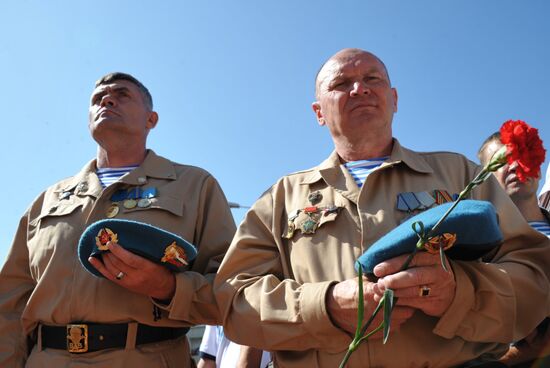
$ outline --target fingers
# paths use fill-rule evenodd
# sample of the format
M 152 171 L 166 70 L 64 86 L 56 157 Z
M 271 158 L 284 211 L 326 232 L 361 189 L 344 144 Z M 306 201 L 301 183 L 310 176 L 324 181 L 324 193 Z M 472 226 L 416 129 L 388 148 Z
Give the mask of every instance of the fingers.
M 114 282 L 117 282 L 116 276 L 113 272 L 108 270 L 104 264 L 104 263 L 99 260 L 98 258 L 94 257 L 89 257 L 88 260 L 104 277 Z
M 418 292 L 418 286 L 426 285 L 436 289 L 447 283 L 452 278 L 454 278 L 452 272 L 447 272 L 439 265 L 433 265 L 431 266 L 415 267 L 393 274 L 384 277 L 378 280 L 377 284 L 379 289 L 383 292 L 385 289 L 390 288 L 396 290 L 409 288 L 408 290 L 404 290 L 404 296 L 415 296 Z
M 144 259 L 126 250 L 117 243 L 109 242 L 108 245 L 110 252 L 107 252 L 102 255 L 102 262 L 97 258 L 93 257 L 89 257 L 89 262 L 101 273 L 108 279 L 117 283 L 121 283 L 123 278 L 127 278 L 127 276 L 132 274 L 140 269 L 143 269 L 147 267 L 146 263 Z
M 400 256 L 392 258 L 382 262 L 375 266 L 373 273 L 378 277 L 382 277 L 399 272 L 409 255 L 405 254 Z M 413 258 L 409 265 L 409 268 L 426 266 L 437 265 L 441 267 L 441 263 L 439 254 L 433 254 L 423 251 L 419 251 Z
M 146 265 L 145 259 L 137 255 L 132 253 L 116 243 L 109 242 L 108 246 L 110 251 L 111 251 L 112 255 L 116 256 L 117 260 L 124 264 L 122 267 L 128 267 L 132 269 L 143 269 Z

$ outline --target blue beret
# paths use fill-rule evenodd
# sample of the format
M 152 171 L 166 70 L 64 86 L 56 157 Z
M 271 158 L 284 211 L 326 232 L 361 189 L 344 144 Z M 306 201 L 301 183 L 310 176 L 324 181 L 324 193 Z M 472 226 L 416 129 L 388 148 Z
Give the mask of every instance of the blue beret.
M 465 260 L 474 260 L 480 258 L 494 248 L 502 243 L 503 236 L 498 223 L 498 218 L 494 207 L 490 202 L 475 200 L 462 200 L 437 229 L 435 235 L 440 235 L 446 233 L 456 234 L 456 242 L 450 249 L 446 250 L 446 254 L 450 259 Z M 400 255 L 412 253 L 419 238 L 412 228 L 412 224 L 419 221 L 423 222 L 426 234 L 454 203 L 449 202 L 430 209 L 410 218 L 382 237 L 367 249 L 365 253 L 357 260 L 356 270 L 360 265 L 365 273 L 372 274 L 374 267 L 381 262 Z
M 119 219 L 104 219 L 91 224 L 86 229 L 79 240 L 78 249 L 78 254 L 81 264 L 90 272 L 96 276 L 103 277 L 97 269 L 89 263 L 88 258 L 92 257 L 101 258 L 102 254 L 108 252 L 107 241 L 117 242 L 124 248 L 138 255 L 165 266 L 175 272 L 185 271 L 192 260 L 196 257 L 197 251 L 193 245 L 181 237 L 152 225 L 135 221 Z

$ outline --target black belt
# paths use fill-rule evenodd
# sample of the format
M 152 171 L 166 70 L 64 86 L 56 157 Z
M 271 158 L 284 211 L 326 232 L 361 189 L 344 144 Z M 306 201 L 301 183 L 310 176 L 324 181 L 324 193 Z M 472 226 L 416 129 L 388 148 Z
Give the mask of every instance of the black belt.
M 79 353 L 90 352 L 112 348 L 124 348 L 126 344 L 128 329 L 128 324 L 94 324 L 77 323 L 64 326 L 50 326 L 42 325 L 41 332 L 42 348 L 64 349 L 72 353 Z M 178 338 L 186 334 L 189 328 L 154 327 L 142 324 L 137 324 L 136 345 L 159 342 Z

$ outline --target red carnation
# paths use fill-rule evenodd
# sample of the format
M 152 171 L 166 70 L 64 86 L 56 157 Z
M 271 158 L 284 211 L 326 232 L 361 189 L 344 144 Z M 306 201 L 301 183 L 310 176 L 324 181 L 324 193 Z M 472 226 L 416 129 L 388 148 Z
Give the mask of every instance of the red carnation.
M 545 154 L 546 150 L 543 147 L 542 141 L 539 137 L 537 129 L 530 126 L 522 120 L 509 120 L 504 123 L 500 129 L 501 141 L 507 148 L 507 159 L 508 165 L 517 162 L 516 175 L 521 182 L 525 182 L 528 177 L 538 178 L 540 175 L 540 166 L 545 160 Z

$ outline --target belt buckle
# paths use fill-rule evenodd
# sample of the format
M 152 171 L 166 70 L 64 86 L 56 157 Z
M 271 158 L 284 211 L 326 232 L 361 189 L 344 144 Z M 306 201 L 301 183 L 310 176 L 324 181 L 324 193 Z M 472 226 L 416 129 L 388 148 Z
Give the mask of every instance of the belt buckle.
M 67 324 L 66 327 L 67 334 L 66 338 L 67 344 L 67 351 L 70 353 L 84 353 L 88 351 L 88 325 L 84 324 Z

